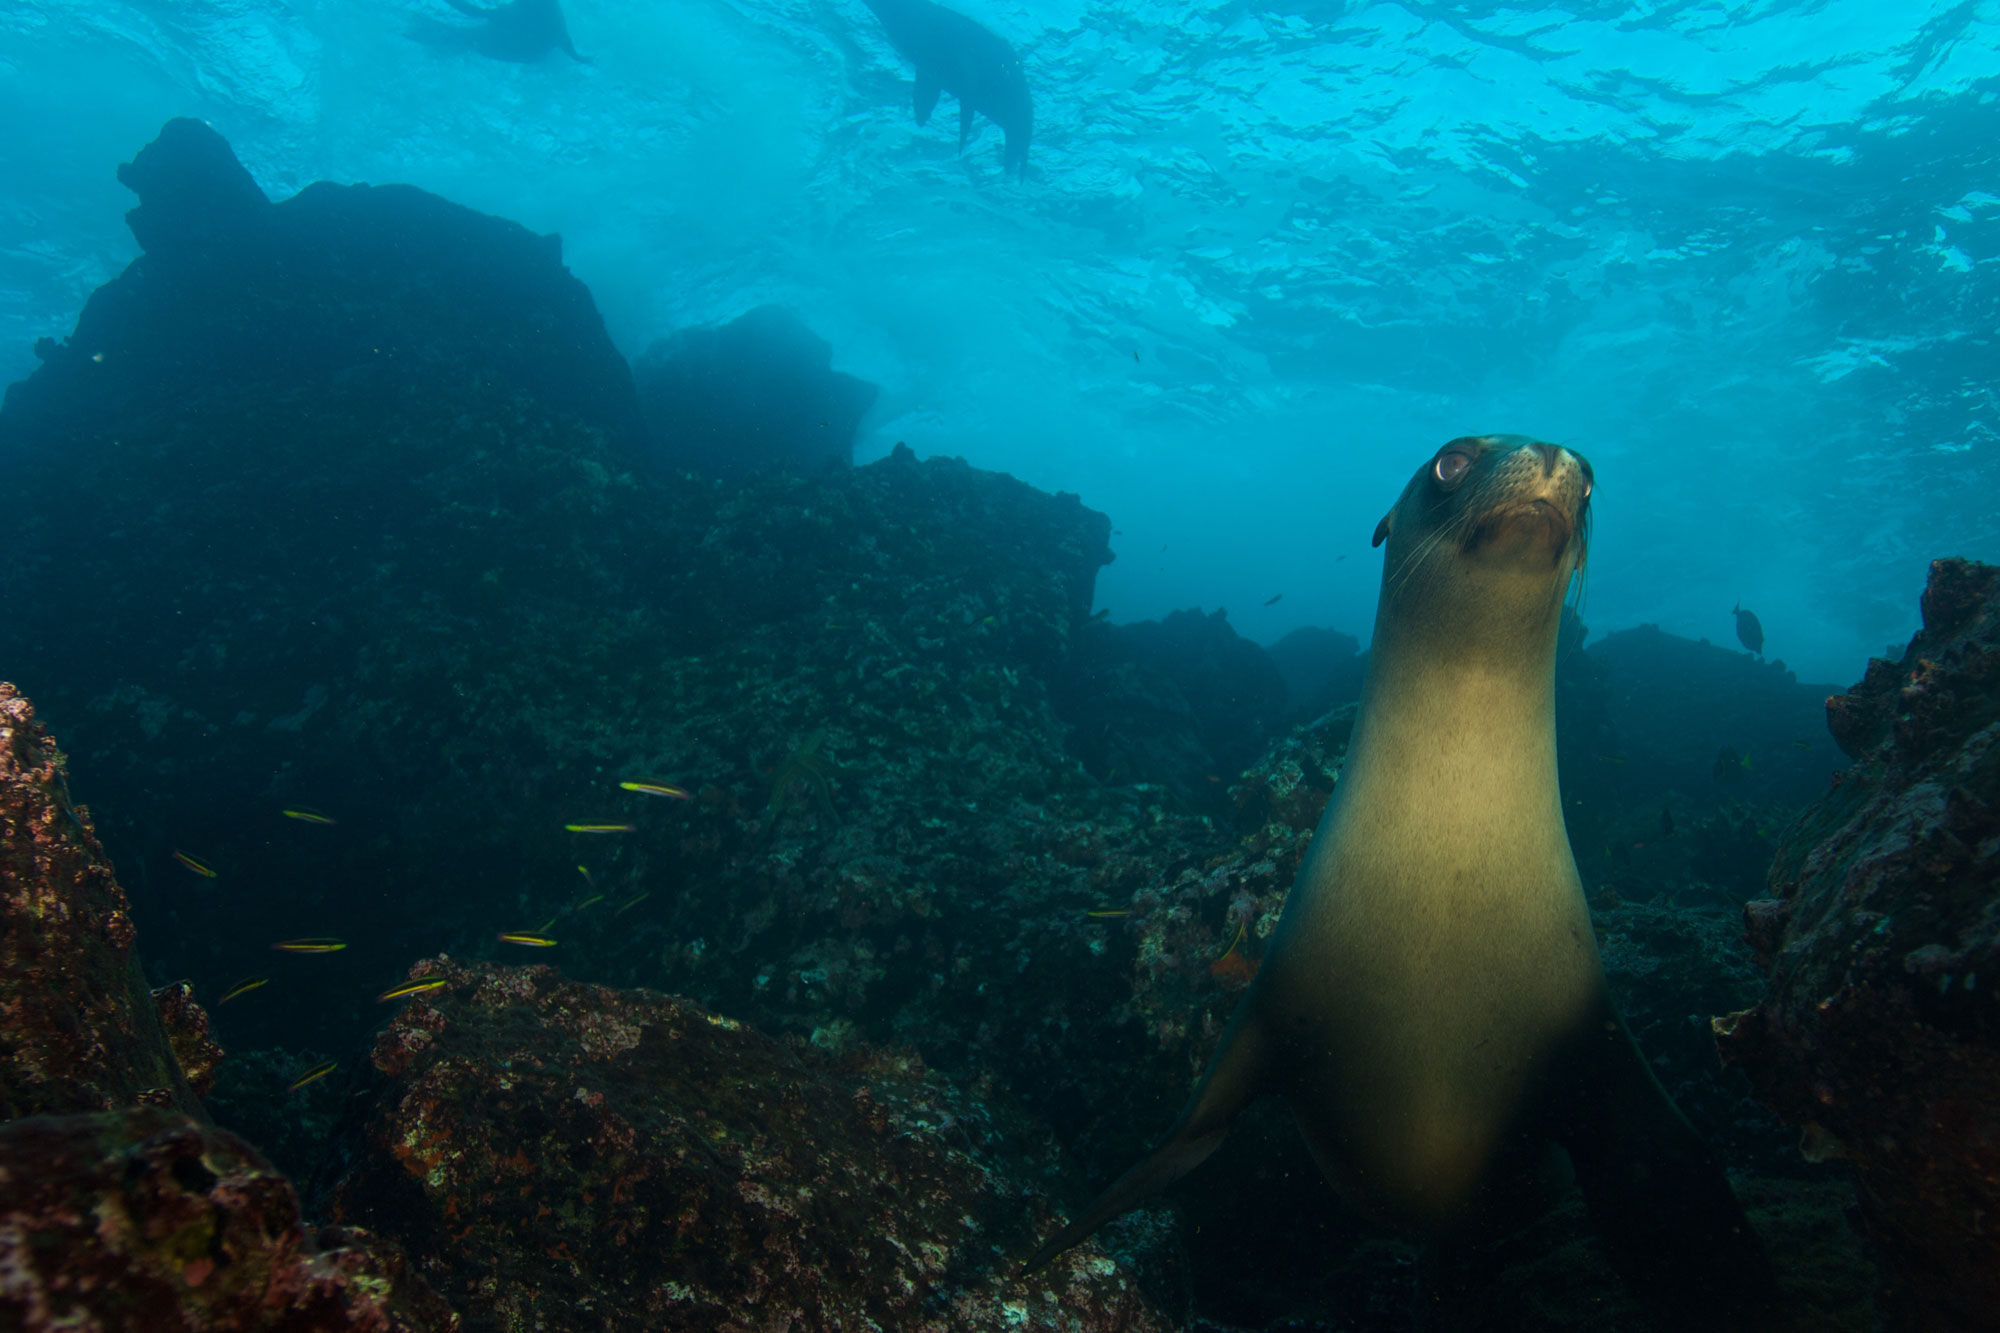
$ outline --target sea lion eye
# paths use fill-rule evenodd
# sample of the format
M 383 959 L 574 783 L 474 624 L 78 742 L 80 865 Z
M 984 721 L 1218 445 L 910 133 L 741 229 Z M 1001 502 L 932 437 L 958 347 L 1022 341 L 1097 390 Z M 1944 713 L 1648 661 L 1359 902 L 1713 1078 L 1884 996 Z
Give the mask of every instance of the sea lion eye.
M 1448 487 L 1455 486 L 1464 476 L 1472 464 L 1471 456 L 1456 450 L 1452 450 L 1440 454 L 1435 461 L 1433 467 L 1434 476 L 1439 483 Z

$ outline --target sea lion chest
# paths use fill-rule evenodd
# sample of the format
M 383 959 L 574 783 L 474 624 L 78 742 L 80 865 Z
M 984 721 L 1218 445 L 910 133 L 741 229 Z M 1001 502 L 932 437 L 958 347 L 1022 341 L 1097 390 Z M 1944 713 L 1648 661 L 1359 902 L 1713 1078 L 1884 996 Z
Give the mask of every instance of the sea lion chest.
M 1370 730 L 1363 721 L 1344 777 L 1293 890 L 1254 997 L 1259 1017 L 1282 1050 L 1280 1083 L 1323 1170 L 1356 1203 L 1391 1220 L 1425 1229 L 1447 1226 L 1477 1208 L 1497 1177 L 1524 1166 L 1547 1138 L 1536 1124 L 1556 1052 L 1602 1008 L 1602 974 L 1555 790 L 1552 734 L 1495 737 L 1486 726 L 1424 736 Z

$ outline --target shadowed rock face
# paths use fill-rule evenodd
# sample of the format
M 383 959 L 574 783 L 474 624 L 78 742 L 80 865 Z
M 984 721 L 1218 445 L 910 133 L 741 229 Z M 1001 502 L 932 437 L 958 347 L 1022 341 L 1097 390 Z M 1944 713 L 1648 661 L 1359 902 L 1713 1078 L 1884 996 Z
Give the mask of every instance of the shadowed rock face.
M 358 1230 L 320 1232 L 316 1244 L 302 1224 L 293 1187 L 238 1138 L 167 1111 L 145 1108 L 120 1113 L 28 1118 L 0 1127 L 0 1264 L 8 1275 L 0 1290 L 0 1327 L 19 1329 L 83 1328 L 151 1333 L 267 1330 L 300 1333 L 370 1330 L 374 1333 L 455 1333 L 459 1320 L 420 1282 L 407 1274 L 395 1247 Z
M 878 394 L 877 386 L 831 369 L 832 347 L 787 309 L 764 305 L 718 326 L 683 330 L 654 343 L 636 363 L 634 374 L 653 448 L 672 465 L 714 477 L 740 477 L 765 468 L 784 466 L 807 472 L 851 463 L 855 428 Z
M 1899 1328 L 1989 1327 L 2000 1296 L 2000 1138 L 1994 1117 L 2000 1104 L 2000 674 L 2000 569 L 1958 559 L 1935 561 L 1923 599 L 1923 627 L 1898 664 L 1875 659 L 1860 686 L 1826 701 L 1831 730 L 1856 763 L 1786 837 L 1770 879 L 1777 897 L 1748 904 L 1749 934 L 1773 977 L 1762 1005 L 1717 1022 L 1724 1057 L 1749 1072 L 1765 1101 L 1802 1128 L 1807 1155 L 1845 1158 L 1855 1170 L 1864 1222 L 1885 1269 L 1885 1299 Z
M 203 407 L 249 388 L 270 394 L 265 438 L 291 427 L 282 404 L 359 391 L 372 402 L 392 402 L 482 377 L 550 413 L 576 419 L 629 446 L 641 431 L 628 368 L 610 341 L 587 289 L 561 265 L 561 241 L 454 204 L 414 187 L 316 183 L 284 202 L 270 204 L 219 134 L 200 121 L 177 119 L 118 173 L 141 201 L 126 217 L 145 254 L 91 297 L 70 339 L 37 344 L 42 367 L 6 391 L 6 418 L 18 451 L 64 451 L 104 430 L 128 440 L 138 422 L 199 416 Z
M 127 901 L 84 809 L 71 800 L 65 761 L 24 696 L 0 681 L 0 1118 L 123 1108 L 143 1103 L 200 1115 L 199 1097 L 218 1052 L 207 1040 L 207 1018 L 181 986 L 163 992 L 175 1022 L 171 1034 L 142 982 Z M 178 1047 L 197 1086 L 183 1073 Z
M 447 983 L 410 1000 L 374 1045 L 375 1092 L 349 1120 L 352 1167 L 330 1196 L 336 1216 L 399 1226 L 423 1272 L 461 1304 L 477 1327 L 654 1330 L 761 1328 L 955 1330 L 1051 1327 L 1139 1332 L 1161 1328 L 1123 1270 L 1097 1257 L 1025 1286 L 1014 1276 L 1019 1254 L 1050 1213 L 1023 1188 L 1023 1159 L 983 1105 L 927 1078 L 915 1057 L 858 1053 L 838 1062 L 803 1045 L 781 1043 L 675 996 L 573 984 L 548 967 L 463 966 L 438 958 L 410 970 Z

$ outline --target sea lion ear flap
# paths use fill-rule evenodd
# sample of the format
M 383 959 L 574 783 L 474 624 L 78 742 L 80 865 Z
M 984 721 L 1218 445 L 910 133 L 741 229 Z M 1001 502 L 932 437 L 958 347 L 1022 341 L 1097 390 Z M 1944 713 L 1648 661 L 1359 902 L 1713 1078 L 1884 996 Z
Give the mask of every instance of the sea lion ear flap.
M 1394 511 L 1392 510 L 1382 518 L 1374 532 L 1371 542 L 1371 547 L 1379 547 L 1391 534 L 1393 527 Z

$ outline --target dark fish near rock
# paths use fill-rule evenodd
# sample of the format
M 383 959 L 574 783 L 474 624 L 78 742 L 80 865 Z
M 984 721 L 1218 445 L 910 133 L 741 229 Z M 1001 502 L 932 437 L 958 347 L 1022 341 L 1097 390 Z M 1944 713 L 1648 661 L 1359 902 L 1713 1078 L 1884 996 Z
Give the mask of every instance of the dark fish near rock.
M 1736 623 L 1736 633 L 1741 643 L 1750 651 L 1762 657 L 1764 634 L 1760 622 L 1754 613 L 1741 607 L 1739 603 L 1733 610 Z

